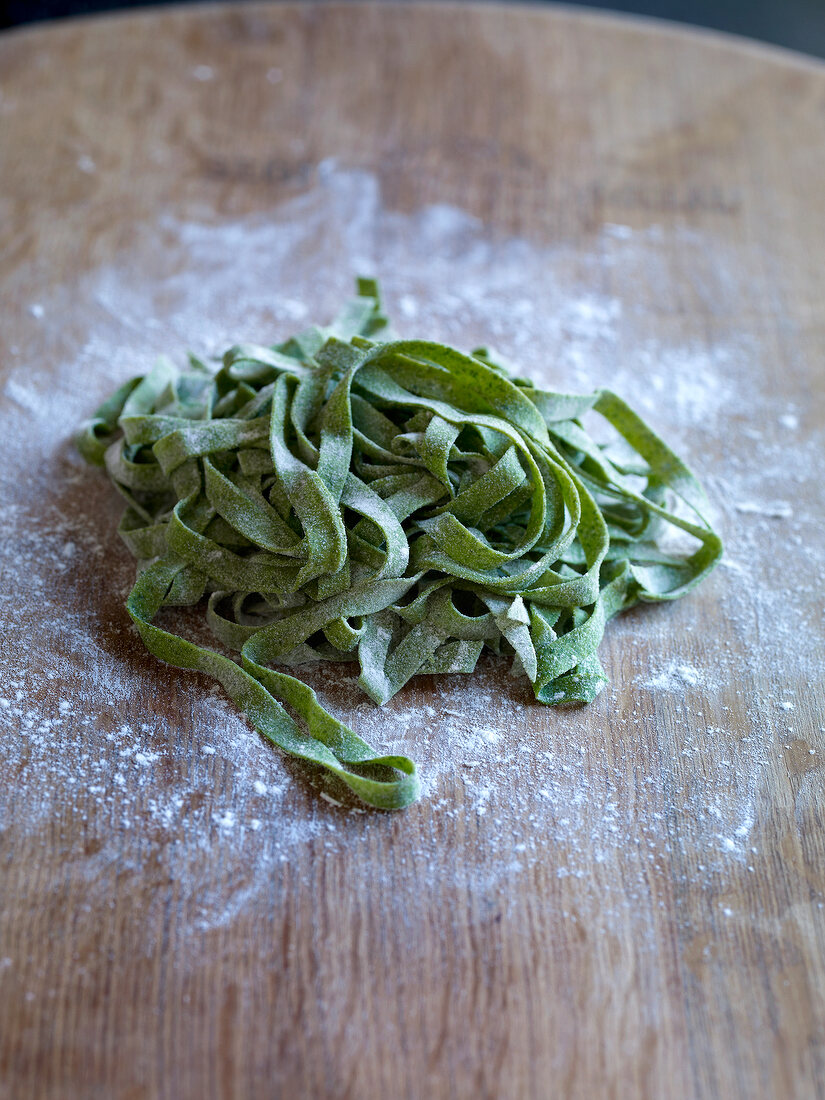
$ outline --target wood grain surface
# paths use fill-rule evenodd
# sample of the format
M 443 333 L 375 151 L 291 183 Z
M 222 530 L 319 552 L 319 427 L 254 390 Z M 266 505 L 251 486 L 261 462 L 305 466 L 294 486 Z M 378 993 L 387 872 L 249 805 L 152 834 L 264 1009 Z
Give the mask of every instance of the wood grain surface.
M 789 54 L 640 22 L 527 6 L 250 5 L 191 8 L 52 25 L 0 38 L 0 409 L 3 419 L 0 843 L 0 1097 L 9 1098 L 403 1097 L 420 1098 L 825 1097 L 825 843 L 823 669 L 825 342 L 825 68 Z M 401 332 L 498 346 L 547 382 L 578 389 L 613 384 L 642 409 L 706 480 L 729 558 L 701 590 L 673 607 L 638 609 L 610 627 L 602 651 L 612 685 L 590 708 L 557 712 L 532 703 L 529 688 L 490 658 L 476 677 L 418 678 L 380 714 L 337 668 L 311 680 L 353 725 L 417 758 L 427 779 L 423 801 L 399 815 L 363 814 L 317 775 L 276 756 L 203 678 L 163 667 L 144 653 L 121 606 L 132 568 L 115 532 L 119 508 L 101 474 L 80 467 L 69 442 L 77 420 L 160 350 L 218 352 L 239 337 L 274 342 L 307 321 L 325 321 L 365 264 L 381 277 Z

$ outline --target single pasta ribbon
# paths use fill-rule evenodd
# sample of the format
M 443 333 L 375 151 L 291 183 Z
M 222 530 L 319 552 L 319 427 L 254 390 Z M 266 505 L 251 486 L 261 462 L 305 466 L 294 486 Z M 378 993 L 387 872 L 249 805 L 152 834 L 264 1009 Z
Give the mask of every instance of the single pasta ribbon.
M 287 753 L 334 773 L 364 804 L 381 809 L 405 808 L 421 793 L 416 766 L 408 757 L 378 753 L 322 707 L 312 689 L 285 669 L 325 660 L 359 662 L 361 688 L 379 705 L 390 699 L 417 673 L 472 673 L 483 650 L 512 657 L 514 669 L 530 679 L 538 702 L 552 705 L 591 702 L 608 681 L 596 653 L 609 619 L 638 602 L 672 600 L 690 591 L 718 563 L 723 545 L 709 523 L 705 494 L 689 469 L 620 397 L 605 389 L 585 396 L 544 391 L 507 370 L 486 347 L 465 353 L 435 342 L 393 339 L 374 280 L 358 279 L 358 292 L 328 328 L 313 327 L 275 346 L 237 345 L 214 368 L 191 356 L 183 371 L 163 357 L 149 373 L 122 385 L 80 430 L 77 447 L 89 463 L 103 466 L 127 505 L 118 532 L 137 561 L 138 575 L 126 606 L 147 648 L 162 661 L 213 675 L 261 734 Z M 163 629 L 155 622 L 164 607 L 194 605 L 204 600 L 208 625 L 220 644 L 239 653 L 238 661 Z M 600 415 L 616 436 L 611 443 L 595 442 L 582 421 Z M 691 545 L 678 551 L 662 534 L 681 531 Z

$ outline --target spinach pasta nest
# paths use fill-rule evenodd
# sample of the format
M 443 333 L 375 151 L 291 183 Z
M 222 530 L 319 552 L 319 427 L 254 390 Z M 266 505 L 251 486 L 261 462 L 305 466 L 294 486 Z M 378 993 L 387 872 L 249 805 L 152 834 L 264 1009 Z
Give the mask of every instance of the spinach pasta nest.
M 328 328 L 314 327 L 274 347 L 240 345 L 227 350 L 219 369 L 192 357 L 182 372 L 163 358 L 150 372 L 123 385 L 83 427 L 77 443 L 86 460 L 104 467 L 127 504 L 119 531 L 138 564 L 138 577 L 126 604 L 147 648 L 161 660 L 215 677 L 261 734 L 287 752 L 331 770 L 368 806 L 395 810 L 415 800 L 420 790 L 415 765 L 407 757 L 380 755 L 321 706 L 313 690 L 286 670 L 319 660 L 359 661 L 361 688 L 378 704 L 386 702 L 417 673 L 471 673 L 484 649 L 510 657 L 544 704 L 589 703 L 607 682 L 596 652 L 608 619 L 639 601 L 671 600 L 686 593 L 714 567 L 723 548 L 708 522 L 705 496 L 691 472 L 619 397 L 604 389 L 582 396 L 544 391 L 511 373 L 484 347 L 465 354 L 440 343 L 393 339 L 373 280 L 360 279 L 356 296 Z M 162 608 L 203 601 L 209 627 L 223 646 L 240 652 L 240 662 L 165 630 L 154 622 Z M 611 427 L 611 442 L 595 442 L 582 425 L 590 412 Z M 692 538 L 686 550 L 672 548 L 674 528 Z

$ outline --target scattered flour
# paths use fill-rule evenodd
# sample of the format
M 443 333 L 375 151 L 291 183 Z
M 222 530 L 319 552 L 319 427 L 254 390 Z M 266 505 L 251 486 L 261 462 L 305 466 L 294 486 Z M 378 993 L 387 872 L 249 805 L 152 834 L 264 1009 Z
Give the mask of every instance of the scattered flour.
M 648 677 L 638 677 L 635 682 L 640 683 L 645 687 L 659 691 L 684 692 L 686 688 L 700 686 L 703 690 L 712 689 L 717 686 L 713 683 L 712 679 L 693 666 L 672 661 L 665 667 L 660 669 Z
M 374 867 L 394 867 L 396 893 L 461 883 L 475 893 L 507 899 L 507 884 L 530 867 L 547 866 L 597 922 L 648 912 L 656 878 L 695 874 L 684 854 L 699 852 L 707 881 L 750 870 L 761 856 L 759 826 L 766 771 L 782 766 L 807 683 L 821 675 L 821 604 L 825 567 L 820 527 L 825 482 L 821 433 L 797 435 L 797 414 L 773 412 L 773 394 L 758 388 L 758 333 L 722 325 L 712 342 L 689 333 L 662 345 L 659 316 L 647 306 L 652 277 L 663 308 L 679 296 L 679 273 L 660 264 L 662 228 L 604 225 L 588 249 L 568 244 L 546 249 L 523 240 L 489 241 L 480 222 L 452 206 L 435 206 L 411 213 L 385 211 L 376 177 L 323 162 L 311 187 L 264 218 L 184 221 L 171 211 L 139 232 L 128 253 L 32 306 L 27 343 L 21 343 L 0 396 L 5 452 L 0 477 L 5 504 L 4 584 L 0 606 L 7 645 L 0 701 L 0 767 L 13 781 L 0 786 L 0 826 L 39 844 L 77 835 L 78 815 L 100 848 L 86 857 L 91 890 L 115 859 L 135 859 L 145 837 L 197 910 L 200 929 L 225 925 L 285 867 L 309 850 L 347 858 L 354 885 L 370 888 Z M 68 444 L 70 430 L 118 383 L 145 368 L 156 353 L 215 355 L 237 340 L 278 340 L 299 325 L 330 316 L 349 292 L 354 272 L 377 273 L 399 332 L 458 343 L 492 345 L 540 383 L 563 390 L 607 386 L 625 395 L 691 462 L 709 490 L 711 518 L 722 527 L 731 556 L 697 595 L 671 607 L 641 608 L 610 625 L 602 652 L 613 686 L 585 711 L 538 708 L 526 681 L 510 678 L 499 660 L 484 658 L 475 677 L 422 678 L 380 710 L 364 699 L 349 665 L 311 669 L 307 679 L 325 702 L 379 748 L 413 755 L 423 769 L 425 800 L 406 815 L 363 814 L 332 784 L 281 756 L 254 733 L 221 692 L 196 675 L 172 672 L 145 656 L 122 607 L 134 570 L 115 533 L 120 506 L 100 473 L 85 469 Z M 680 236 L 681 255 L 724 318 L 731 294 L 722 253 L 694 230 Z M 753 707 L 749 726 L 733 729 L 729 716 L 734 699 L 749 705 L 757 691 L 773 706 L 774 727 Z M 622 865 L 623 899 L 589 888 L 595 868 Z M 239 885 L 228 897 L 215 860 L 231 861 Z M 794 507 L 778 499 L 788 468 L 796 472 Z M 735 656 L 714 625 L 722 620 L 742 642 Z M 93 317 L 88 332 L 77 334 L 63 324 L 73 314 Z M 415 826 L 417 849 L 402 857 L 407 829 Z M 191 73 L 197 81 L 213 79 L 204 65 Z M 156 692 L 151 714 L 136 709 Z M 477 830 L 479 843 L 465 843 L 466 829 Z
M 743 501 L 734 503 L 735 510 L 740 513 L 760 516 L 761 518 L 786 519 L 792 517 L 793 510 L 790 504 L 782 501 L 774 502 L 764 502 Z

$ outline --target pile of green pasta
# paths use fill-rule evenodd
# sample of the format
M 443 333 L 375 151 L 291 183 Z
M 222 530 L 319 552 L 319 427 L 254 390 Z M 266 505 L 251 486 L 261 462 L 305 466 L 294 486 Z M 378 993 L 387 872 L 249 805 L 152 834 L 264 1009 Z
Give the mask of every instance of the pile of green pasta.
M 505 370 L 484 348 L 465 354 L 439 343 L 392 338 L 374 281 L 359 279 L 358 294 L 328 328 L 313 327 L 276 346 L 239 345 L 227 351 L 219 368 L 192 358 L 183 372 L 163 358 L 148 374 L 125 383 L 82 428 L 78 447 L 89 462 L 104 466 L 127 504 L 119 531 L 138 563 L 138 576 L 126 606 L 150 652 L 172 665 L 201 670 L 216 678 L 261 734 L 285 751 L 333 771 L 367 805 L 387 809 L 407 806 L 420 792 L 415 765 L 407 757 L 380 755 L 324 709 L 309 686 L 283 670 L 319 661 L 359 661 L 361 687 L 376 703 L 384 703 L 417 673 L 471 673 L 484 649 L 511 656 L 543 704 L 590 702 L 607 682 L 596 652 L 608 619 L 639 601 L 671 600 L 689 591 L 719 560 L 722 544 L 706 520 L 706 498 L 692 473 L 618 396 L 604 389 L 582 396 L 544 391 Z M 224 647 L 240 652 L 240 663 L 161 628 L 154 621 L 163 607 L 198 604 L 205 597 L 208 625 Z M 589 412 L 605 418 L 624 450 L 592 440 L 581 422 Z M 670 552 L 656 539 L 670 527 L 692 535 L 690 551 Z

